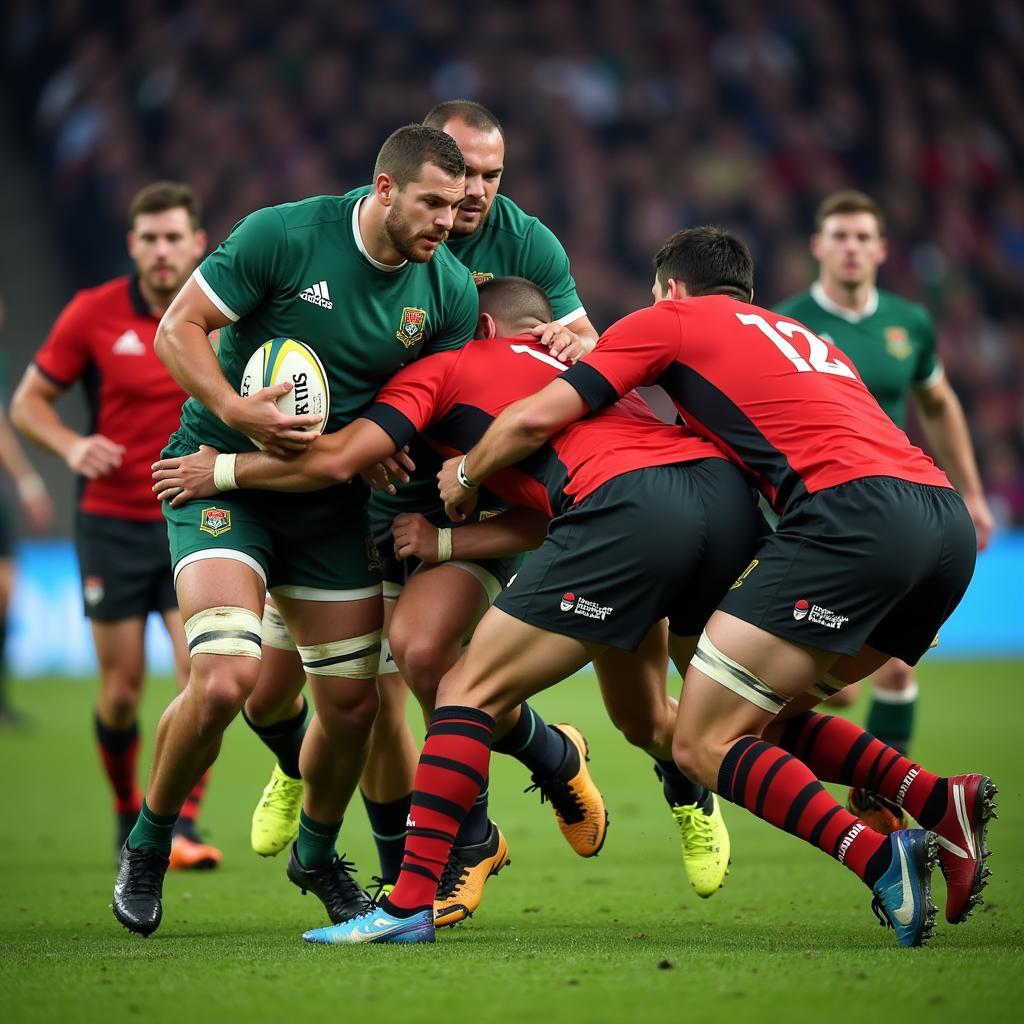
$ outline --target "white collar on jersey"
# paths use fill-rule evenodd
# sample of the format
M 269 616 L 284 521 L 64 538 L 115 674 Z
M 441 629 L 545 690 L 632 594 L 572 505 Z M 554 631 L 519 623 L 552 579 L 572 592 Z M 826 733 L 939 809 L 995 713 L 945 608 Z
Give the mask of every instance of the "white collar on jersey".
M 407 265 L 408 260 L 404 260 L 398 265 L 388 265 L 374 259 L 368 252 L 364 244 L 359 227 L 359 212 L 363 203 L 368 197 L 364 196 L 353 206 L 352 225 L 352 233 L 357 247 L 363 256 L 376 268 L 384 272 L 391 273 L 401 270 Z
M 879 294 L 877 288 L 872 288 L 869 294 L 867 302 L 862 310 L 858 312 L 839 305 L 829 298 L 819 281 L 815 281 L 810 288 L 810 294 L 814 301 L 826 311 L 851 323 L 857 323 L 873 315 L 877 310 L 879 302 Z

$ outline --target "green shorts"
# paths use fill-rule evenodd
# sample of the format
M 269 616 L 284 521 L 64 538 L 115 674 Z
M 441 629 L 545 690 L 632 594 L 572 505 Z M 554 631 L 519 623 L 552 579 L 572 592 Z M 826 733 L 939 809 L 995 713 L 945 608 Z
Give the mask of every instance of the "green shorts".
M 369 529 L 366 506 L 367 489 L 358 481 L 318 492 L 291 494 L 263 491 L 239 490 L 187 502 L 178 508 L 163 504 L 175 580 L 184 566 L 204 559 L 224 557 L 248 564 L 264 581 L 268 591 L 302 600 L 355 600 L 381 593 L 381 561 Z M 199 446 L 180 430 L 172 437 L 164 456 L 186 454 Z

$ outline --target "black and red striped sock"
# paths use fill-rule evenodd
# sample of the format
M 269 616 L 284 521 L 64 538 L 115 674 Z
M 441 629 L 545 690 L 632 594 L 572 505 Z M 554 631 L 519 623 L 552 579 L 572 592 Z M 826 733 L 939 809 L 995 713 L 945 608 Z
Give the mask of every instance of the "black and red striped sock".
M 113 729 L 105 725 L 96 714 L 94 720 L 95 735 L 104 770 L 114 794 L 115 810 L 118 815 L 138 815 L 142 805 L 142 796 L 137 780 L 137 764 L 140 741 L 137 721 L 125 729 Z
M 200 805 L 209 781 L 210 772 L 208 769 L 203 775 L 190 792 L 183 805 L 176 826 L 176 834 L 184 835 L 194 840 L 198 840 L 196 829 L 196 821 L 199 813 Z
M 727 752 L 720 767 L 717 791 L 721 796 L 745 808 L 775 826 L 812 844 L 842 863 L 869 885 L 873 885 L 888 866 L 891 859 L 887 838 L 872 830 L 833 799 L 806 765 L 779 747 L 749 735 L 737 741 Z
M 397 884 L 386 901 L 393 909 L 409 913 L 432 906 L 438 885 L 460 825 L 487 780 L 494 722 L 490 716 L 475 708 L 447 706 L 436 709 L 433 713 L 415 775 L 404 858 Z
M 945 812 L 947 787 L 944 779 L 931 773 L 849 720 L 811 711 L 776 726 L 781 728 L 778 745 L 806 763 L 820 780 L 869 790 L 901 805 L 926 828 L 936 824 Z

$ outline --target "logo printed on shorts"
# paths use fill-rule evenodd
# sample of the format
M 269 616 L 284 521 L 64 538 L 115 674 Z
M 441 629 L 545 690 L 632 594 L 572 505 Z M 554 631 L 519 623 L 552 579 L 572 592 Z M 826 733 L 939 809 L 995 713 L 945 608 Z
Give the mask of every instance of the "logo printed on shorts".
M 426 312 L 423 308 L 409 307 L 404 307 L 400 324 L 395 336 L 407 349 L 423 339 L 426 317 Z
M 801 598 L 800 600 L 796 601 L 793 608 L 793 615 L 796 620 L 800 621 L 807 617 L 810 609 L 809 602 Z
M 367 567 L 368 571 L 381 571 L 382 565 L 380 554 L 376 544 L 372 536 L 366 536 L 365 541 L 367 556 Z
M 736 589 L 742 586 L 748 575 L 756 568 L 759 563 L 759 559 L 753 559 L 742 573 L 731 586 L 730 589 Z
M 604 606 L 583 597 L 577 597 L 573 592 L 566 592 L 561 599 L 560 608 L 564 611 L 572 611 L 576 614 L 587 618 L 605 621 L 613 611 L 613 606 Z
M 231 529 L 231 515 L 229 510 L 213 507 L 202 509 L 199 529 L 217 538 Z
M 576 599 L 574 594 L 571 592 L 566 592 L 563 596 L 560 603 L 560 607 L 562 611 L 569 611 L 573 608 Z
M 794 603 L 793 612 L 794 618 L 799 621 L 806 618 L 809 623 L 825 627 L 829 629 L 838 630 L 850 620 L 849 616 L 838 613 L 817 604 L 811 604 L 803 598 Z
M 83 594 L 86 605 L 94 606 L 101 602 L 104 596 L 105 591 L 103 578 L 96 575 L 91 575 L 84 578 L 83 583 Z

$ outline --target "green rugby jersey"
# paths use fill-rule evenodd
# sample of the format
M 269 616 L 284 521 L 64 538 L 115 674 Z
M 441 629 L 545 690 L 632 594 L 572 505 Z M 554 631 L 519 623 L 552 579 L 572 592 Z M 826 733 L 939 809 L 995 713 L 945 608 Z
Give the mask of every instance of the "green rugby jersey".
M 330 413 L 325 429 L 334 432 L 354 419 L 373 399 L 379 387 L 403 365 L 422 354 L 459 347 L 472 337 L 478 317 L 478 301 L 473 277 L 442 245 L 427 263 L 406 262 L 398 268 L 387 268 L 368 257 L 358 229 L 358 207 L 367 189 L 359 189 L 342 196 L 321 196 L 256 211 L 239 222 L 225 241 L 204 260 L 193 276 L 205 293 L 231 323 L 221 330 L 218 358 L 225 377 L 238 390 L 247 359 L 263 342 L 276 337 L 294 337 L 312 346 L 323 364 L 330 384 Z M 195 440 L 229 452 L 252 449 L 249 440 L 226 425 L 193 397 L 183 407 L 182 427 Z
M 526 214 L 513 201 L 498 193 L 484 225 L 470 236 L 447 239 L 445 245 L 458 260 L 471 271 L 477 284 L 495 277 L 516 276 L 529 280 L 543 289 L 551 305 L 554 320 L 567 325 L 587 314 L 578 296 L 567 253 L 554 234 L 537 218 Z M 397 495 L 373 494 L 372 505 L 375 515 L 393 516 L 403 512 L 419 511 L 424 512 L 438 504 L 436 478 L 441 461 L 423 441 L 415 441 L 409 448 L 418 468 L 415 478 L 407 485 L 400 487 Z
M 781 302 L 775 308 L 776 312 L 801 322 L 815 333 L 830 341 L 850 357 L 868 389 L 891 419 L 902 428 L 906 427 L 907 399 L 912 388 L 929 385 L 942 377 L 942 367 L 937 357 L 933 322 L 925 307 L 879 289 L 863 314 L 855 314 L 838 306 L 829 299 L 819 283 L 815 282 L 809 290 Z

